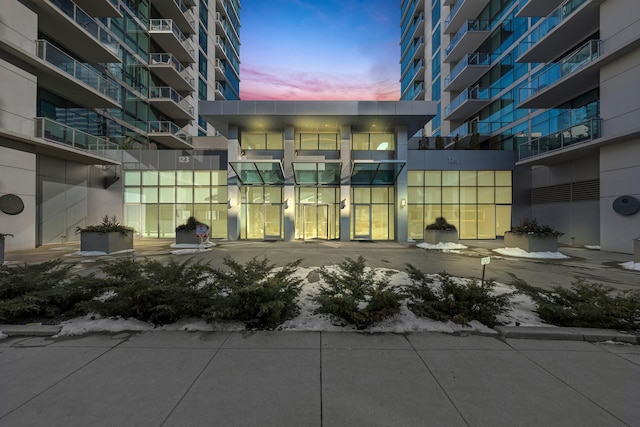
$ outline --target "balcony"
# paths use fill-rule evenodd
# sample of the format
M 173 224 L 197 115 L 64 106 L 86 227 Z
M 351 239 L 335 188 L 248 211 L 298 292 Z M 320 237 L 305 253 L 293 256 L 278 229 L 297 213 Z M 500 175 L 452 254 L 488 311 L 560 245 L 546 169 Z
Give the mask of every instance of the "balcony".
M 419 14 L 419 15 L 413 18 L 411 25 L 407 28 L 402 36 L 401 40 L 401 52 L 404 52 L 407 48 L 410 42 L 420 35 L 424 35 L 424 27 L 425 21 L 423 12 Z
M 121 18 L 122 14 L 120 13 L 118 4 L 118 0 L 75 0 L 74 2 L 84 11 L 91 16 L 96 17 L 102 17 Z
M 476 51 L 485 39 L 489 36 L 491 29 L 491 21 L 485 20 L 470 20 L 461 28 L 451 40 L 445 51 L 445 58 L 444 62 L 454 63 L 460 61 L 467 53 Z
M 195 51 L 190 39 L 185 36 L 174 23 L 171 19 L 152 19 L 150 22 L 149 33 L 151 37 L 162 49 L 171 54 L 183 64 L 195 62 Z
M 172 19 L 182 33 L 190 35 L 196 33 L 195 19 L 192 10 L 181 0 L 153 0 L 153 5 L 164 19 Z
M 222 83 L 216 81 L 215 84 L 215 99 L 218 100 L 224 100 L 226 99 L 225 94 L 225 88 Z
M 564 129 L 547 136 L 542 137 L 520 144 L 518 148 L 519 161 L 551 153 L 553 155 L 559 151 L 576 145 L 585 143 L 601 137 L 601 119 L 591 119 Z
M 193 149 L 193 145 L 191 143 L 191 136 L 174 123 L 169 121 L 149 121 L 148 137 L 153 141 L 160 144 L 165 147 L 175 149 Z
M 444 22 L 444 33 L 451 34 L 455 32 L 468 20 L 473 20 L 477 18 L 480 13 L 491 0 L 458 0 L 451 10 L 450 13 Z
M 119 56 L 119 45 L 116 39 L 109 31 L 70 0 L 25 0 L 38 14 L 38 30 L 49 36 L 70 51 L 88 63 L 121 63 Z
M 409 48 L 406 52 L 402 52 L 401 66 L 401 70 L 405 70 L 409 67 L 410 63 L 417 59 L 424 58 L 424 46 L 425 44 L 423 35 L 413 40 L 413 42 Z
M 565 0 L 520 0 L 516 17 L 546 17 Z
M 519 88 L 519 103 L 518 108 L 552 108 L 562 104 L 572 99 L 577 95 L 598 87 L 600 83 L 599 66 L 592 66 L 593 62 L 600 57 L 600 40 L 591 40 L 558 62 L 550 64 L 533 77 L 529 83 L 524 87 Z
M 104 77 L 101 73 L 85 64 L 79 62 L 45 40 L 36 40 L 36 56 L 42 61 L 29 61 L 34 67 L 33 72 L 37 76 L 39 85 L 81 106 L 88 107 L 121 108 L 120 99 L 120 85 Z
M 216 34 L 223 34 L 226 38 L 230 38 L 232 36 L 239 40 L 239 36 L 236 30 L 223 15 L 218 12 L 216 14 Z
M 491 68 L 491 55 L 484 53 L 480 53 L 476 52 L 465 56 L 462 59 L 453 69 L 449 75 L 445 79 L 445 91 L 459 91 L 471 86 L 475 82 Z
M 417 80 L 424 81 L 425 63 L 424 57 L 415 61 L 414 62 L 409 69 L 405 70 L 402 76 L 401 81 L 401 87 L 406 88 L 412 85 L 411 83 Z
M 220 59 L 216 58 L 215 61 L 215 79 L 218 80 L 226 80 L 226 73 L 225 75 L 226 69 L 225 64 Z
M 102 138 L 94 136 L 62 124 L 50 119 L 41 117 L 36 117 L 34 126 L 35 137 L 51 142 L 65 150 L 65 158 L 88 164 L 118 164 L 118 154 L 119 146 Z
M 171 119 L 177 122 L 180 121 L 187 122 L 194 119 L 194 107 L 191 105 L 171 87 L 151 87 L 149 90 L 149 100 L 150 104 Z
M 195 81 L 188 71 L 172 54 L 166 53 L 152 53 L 150 56 L 149 67 L 152 72 L 163 81 L 177 91 L 180 95 L 185 96 L 195 90 Z
M 448 120 L 464 120 L 476 113 L 481 109 L 489 104 L 491 99 L 499 90 L 497 89 L 474 87 L 465 90 L 452 101 L 449 105 L 445 107 L 445 118 Z
M 569 48 L 579 43 L 594 33 L 599 29 L 599 22 L 600 6 L 603 0 L 568 0 L 558 7 L 537 26 L 529 34 L 519 47 L 519 56 L 516 62 L 539 63 L 551 62 L 563 54 Z

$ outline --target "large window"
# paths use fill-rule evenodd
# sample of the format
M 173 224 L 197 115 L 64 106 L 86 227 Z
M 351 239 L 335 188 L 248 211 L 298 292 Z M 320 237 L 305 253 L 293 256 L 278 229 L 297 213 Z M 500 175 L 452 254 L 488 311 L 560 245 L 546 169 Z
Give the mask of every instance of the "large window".
M 274 132 L 260 133 L 242 132 L 240 142 L 242 148 L 248 150 L 282 150 L 284 147 L 283 134 Z
M 295 150 L 339 150 L 339 141 L 338 134 L 334 133 L 298 133 L 295 138 Z
M 395 135 L 392 133 L 352 133 L 352 150 L 364 150 L 373 151 L 377 150 L 386 151 L 391 151 L 395 150 Z
M 511 171 L 496 171 L 490 170 L 474 171 L 429 171 L 408 171 L 408 233 L 410 238 L 422 239 L 425 227 L 434 222 L 437 217 L 444 217 L 450 223 L 458 227 L 460 239 L 494 239 L 510 229 L 512 196 L 512 180 Z
M 351 219 L 350 236 L 351 240 L 395 240 L 395 191 L 394 187 L 362 187 L 358 186 L 351 189 Z

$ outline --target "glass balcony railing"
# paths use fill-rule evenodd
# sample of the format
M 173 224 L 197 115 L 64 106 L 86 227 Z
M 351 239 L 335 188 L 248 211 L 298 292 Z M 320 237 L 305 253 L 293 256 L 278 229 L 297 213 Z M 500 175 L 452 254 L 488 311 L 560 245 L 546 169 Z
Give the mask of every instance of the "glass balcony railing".
M 569 17 L 582 5 L 588 1 L 586 0 L 566 0 L 550 14 L 536 27 L 530 33 L 520 44 L 518 48 L 519 55 L 523 54 L 542 39 L 555 28 L 559 26 L 563 21 Z
M 116 83 L 107 79 L 94 69 L 86 65 L 79 62 L 45 40 L 36 40 L 36 53 L 39 58 L 52 65 L 70 76 L 95 89 L 95 90 L 119 104 L 120 102 L 120 86 Z
M 153 133 L 170 134 L 188 143 L 190 139 L 190 135 L 179 127 L 174 123 L 169 121 L 150 121 L 148 125 L 148 132 Z
M 35 121 L 35 136 L 42 139 L 89 153 L 116 160 L 118 159 L 117 151 L 120 147 L 114 143 L 67 126 L 50 119 L 42 117 L 38 117 L 34 119 Z
M 462 137 L 470 136 L 474 134 L 489 135 L 510 124 L 510 122 L 491 122 L 473 121 L 464 123 L 460 126 L 452 131 L 449 135 L 452 138 L 458 135 Z
M 151 53 L 150 56 L 150 65 L 168 65 L 175 69 L 193 88 L 194 82 L 194 78 L 188 75 L 187 69 L 170 53 Z
M 468 20 L 455 35 L 451 40 L 450 43 L 445 50 L 445 55 L 448 56 L 467 33 L 477 31 L 489 31 L 491 26 L 491 21 L 487 20 L 478 20 Z
M 178 40 L 180 40 L 183 44 L 187 43 L 189 39 L 182 33 L 176 25 L 174 25 L 173 20 L 169 19 L 151 19 L 150 22 L 150 26 L 149 30 L 153 31 L 172 32 Z
M 119 46 L 116 38 L 109 33 L 107 29 L 99 25 L 98 22 L 91 17 L 74 3 L 70 0 L 50 0 L 52 4 L 56 6 L 61 11 L 90 34 L 109 50 L 117 56 L 119 51 Z
M 445 20 L 444 24 L 444 28 L 448 27 L 455 16 L 465 2 L 465 0 L 458 0 L 452 9 L 451 9 L 449 14 Z
M 445 87 L 449 86 L 453 80 L 459 76 L 461 72 L 470 66 L 477 65 L 491 65 L 491 54 L 475 52 L 477 53 L 468 54 L 455 66 L 449 75 L 445 79 Z
M 521 103 L 545 88 L 556 83 L 565 77 L 580 69 L 600 56 L 600 40 L 590 40 L 570 54 L 557 62 L 550 64 L 533 77 L 529 83 L 524 87 L 519 88 L 519 102 Z
M 575 125 L 553 133 L 549 135 L 531 140 L 531 141 L 520 144 L 518 148 L 519 160 L 525 159 L 543 154 L 568 147 L 575 144 L 587 142 L 597 138 L 601 136 L 601 119 L 590 119 Z
M 424 42 L 424 37 L 422 36 L 417 38 L 413 39 L 413 42 L 409 48 L 406 53 L 403 53 L 403 58 L 401 62 L 401 69 L 406 69 L 411 61 L 413 61 L 414 57 L 419 49 L 423 46 Z
M 419 16 L 415 17 L 409 28 L 406 32 L 401 44 L 401 52 L 404 52 L 414 37 L 413 35 L 416 29 L 420 23 L 424 21 L 424 14 L 421 13 Z
M 191 115 L 193 115 L 194 111 L 194 107 L 192 106 L 181 96 L 171 87 L 151 87 L 149 90 L 149 100 L 162 100 L 169 99 L 177 104 Z
M 449 115 L 455 110 L 463 104 L 468 101 L 473 100 L 488 100 L 492 98 L 492 93 L 496 93 L 500 91 L 500 89 L 494 88 L 490 88 L 472 87 L 474 88 L 469 88 L 460 93 L 449 105 L 445 107 L 445 116 Z

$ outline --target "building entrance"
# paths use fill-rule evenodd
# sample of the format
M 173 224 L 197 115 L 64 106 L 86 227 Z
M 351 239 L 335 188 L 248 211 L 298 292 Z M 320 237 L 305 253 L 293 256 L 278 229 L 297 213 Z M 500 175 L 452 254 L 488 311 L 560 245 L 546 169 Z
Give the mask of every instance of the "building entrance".
M 371 205 L 353 205 L 354 225 L 354 240 L 372 240 L 372 236 Z
M 335 222 L 334 211 L 330 209 L 328 204 L 311 205 L 307 204 L 303 206 L 303 240 L 317 239 L 328 240 L 334 235 Z

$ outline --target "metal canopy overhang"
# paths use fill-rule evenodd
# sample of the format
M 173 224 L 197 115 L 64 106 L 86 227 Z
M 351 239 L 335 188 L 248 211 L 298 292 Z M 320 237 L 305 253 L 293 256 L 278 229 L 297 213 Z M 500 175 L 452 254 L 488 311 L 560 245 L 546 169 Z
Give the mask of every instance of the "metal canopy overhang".
M 199 114 L 226 137 L 229 137 L 229 129 L 235 126 L 241 130 L 258 131 L 263 132 L 281 130 L 288 126 L 294 126 L 297 132 L 339 132 L 341 126 L 349 125 L 354 132 L 391 132 L 402 126 L 407 127 L 407 136 L 411 137 L 420 130 L 436 115 L 437 103 L 433 101 L 246 101 L 220 100 L 218 101 L 199 101 Z
M 360 185 L 364 186 L 377 185 L 393 185 L 402 169 L 406 163 L 405 161 L 398 161 L 390 160 L 388 161 L 354 161 L 351 176 L 351 185 L 356 186 Z
M 242 185 L 253 186 L 284 185 L 284 175 L 282 165 L 280 160 L 264 161 L 245 161 L 229 162 L 236 174 L 238 179 Z
M 336 186 L 340 184 L 341 171 L 342 167 L 342 163 L 338 161 L 330 162 L 325 161 L 323 162 L 292 162 L 295 184 L 302 186 Z

